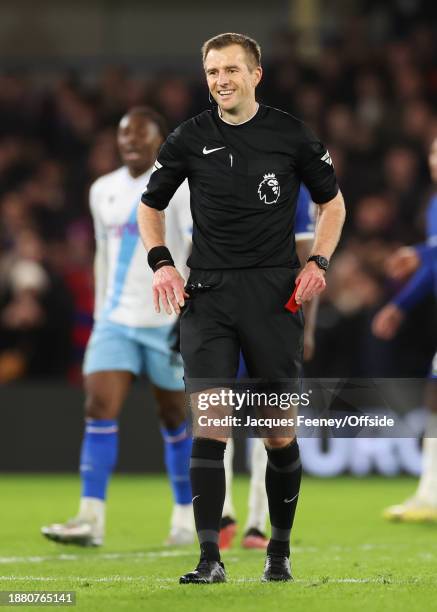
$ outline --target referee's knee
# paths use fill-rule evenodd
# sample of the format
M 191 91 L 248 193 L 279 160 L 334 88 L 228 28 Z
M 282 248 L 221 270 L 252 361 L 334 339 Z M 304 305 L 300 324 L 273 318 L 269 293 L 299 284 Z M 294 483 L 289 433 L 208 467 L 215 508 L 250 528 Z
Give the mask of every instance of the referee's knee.
M 277 449 L 282 448 L 291 444 L 296 438 L 295 434 L 294 436 L 290 437 L 276 437 L 264 439 L 264 444 L 266 448 L 271 449 Z

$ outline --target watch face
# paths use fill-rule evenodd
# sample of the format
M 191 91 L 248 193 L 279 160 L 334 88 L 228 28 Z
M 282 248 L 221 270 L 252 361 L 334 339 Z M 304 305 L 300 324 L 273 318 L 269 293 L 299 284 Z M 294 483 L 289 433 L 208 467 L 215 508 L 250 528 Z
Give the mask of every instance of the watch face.
M 329 263 L 326 257 L 321 256 L 319 257 L 318 258 L 319 262 L 318 260 L 319 265 L 325 269 L 327 269 L 329 264 Z
M 328 269 L 329 263 L 328 259 L 322 256 L 316 255 L 314 255 L 307 260 L 310 261 L 314 261 L 317 265 L 320 268 L 326 271 Z

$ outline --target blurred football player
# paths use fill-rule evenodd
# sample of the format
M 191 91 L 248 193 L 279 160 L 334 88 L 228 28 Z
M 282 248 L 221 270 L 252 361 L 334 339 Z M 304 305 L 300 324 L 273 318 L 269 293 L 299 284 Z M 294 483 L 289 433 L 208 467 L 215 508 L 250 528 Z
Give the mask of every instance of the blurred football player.
M 169 334 L 173 325 L 167 314 L 156 313 L 152 302 L 144 288 L 151 284 L 153 275 L 147 263 L 147 256 L 140 242 L 136 219 L 138 203 L 151 174 L 158 151 L 166 135 L 165 122 L 159 114 L 147 107 L 138 107 L 131 110 L 121 119 L 118 129 L 118 146 L 124 165 L 117 170 L 98 179 L 90 189 L 90 205 L 94 223 L 96 242 L 95 271 L 95 323 L 85 356 L 83 370 L 85 378 L 85 429 L 80 460 L 82 490 L 78 516 L 63 524 L 55 524 L 42 528 L 43 535 L 58 542 L 97 546 L 103 543 L 105 528 L 105 506 L 108 484 L 117 460 L 118 442 L 118 415 L 135 378 L 145 373 L 150 382 L 158 407 L 165 450 L 165 460 L 174 498 L 174 506 L 168 545 L 191 544 L 194 540 L 194 526 L 189 475 L 189 464 L 192 442 L 188 431 L 184 397 L 183 371 L 180 355 L 169 349 Z M 174 196 L 166 220 L 166 235 L 178 264 L 184 267 L 190 249 L 192 224 L 189 206 L 189 192 L 187 184 L 183 183 Z
M 401 248 L 390 257 L 387 263 L 387 272 L 390 277 L 396 280 L 410 279 L 403 289 L 385 306 L 376 315 L 372 324 L 373 333 L 381 339 L 389 340 L 395 336 L 409 310 L 429 294 L 437 291 L 437 194 L 433 195 L 429 204 L 427 214 L 427 240 L 425 244 Z M 434 357 L 426 392 L 426 403 L 430 410 L 427 426 L 423 443 L 423 461 L 422 472 L 416 492 L 413 496 L 400 504 L 389 507 L 384 512 L 384 517 L 389 520 L 414 522 L 431 521 L 437 522 L 437 352 Z M 429 158 L 429 164 L 432 181 L 437 185 L 437 138 L 432 142 Z
M 249 511 L 242 542 L 244 548 L 266 549 L 269 541 L 265 533 L 265 527 L 268 514 L 268 503 L 265 485 L 265 476 L 267 461 L 267 456 L 263 442 L 260 438 L 253 438 L 250 445 L 250 461 L 251 475 L 248 505 Z M 301 262 L 306 262 L 310 254 L 314 236 L 314 212 L 315 206 L 306 187 L 301 185 L 298 198 L 295 223 L 295 238 L 298 257 Z M 228 440 L 225 455 L 226 492 L 219 536 L 219 546 L 222 551 L 230 548 L 237 531 L 236 515 L 232 499 L 232 493 L 234 442 L 232 438 Z M 304 305 L 305 320 L 304 343 L 304 361 L 310 361 L 314 353 L 314 342 L 315 326 L 318 303 L 317 297 L 310 302 Z M 242 379 L 249 378 L 243 358 L 241 358 L 238 377 Z

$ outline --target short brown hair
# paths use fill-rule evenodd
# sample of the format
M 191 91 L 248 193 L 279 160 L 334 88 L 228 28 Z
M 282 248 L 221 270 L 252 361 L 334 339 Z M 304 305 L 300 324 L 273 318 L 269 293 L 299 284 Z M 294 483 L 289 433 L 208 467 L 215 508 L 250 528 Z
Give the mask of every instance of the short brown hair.
M 248 57 L 252 60 L 255 67 L 261 66 L 261 49 L 259 44 L 253 39 L 246 35 L 235 33 L 222 33 L 206 41 L 202 46 L 202 58 L 204 63 L 207 55 L 211 49 L 222 49 L 231 45 L 239 45 L 244 49 Z

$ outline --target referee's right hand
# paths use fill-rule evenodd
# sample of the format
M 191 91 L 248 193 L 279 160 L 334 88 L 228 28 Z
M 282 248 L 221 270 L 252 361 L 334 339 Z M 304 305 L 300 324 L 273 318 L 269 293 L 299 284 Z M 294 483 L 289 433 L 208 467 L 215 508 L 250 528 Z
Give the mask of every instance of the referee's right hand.
M 155 271 L 152 285 L 154 306 L 157 313 L 161 313 L 161 304 L 166 313 L 171 316 L 172 312 L 178 315 L 185 303 L 185 298 L 190 297 L 184 290 L 185 283 L 184 279 L 176 269 L 176 268 L 170 265 L 162 267 Z

